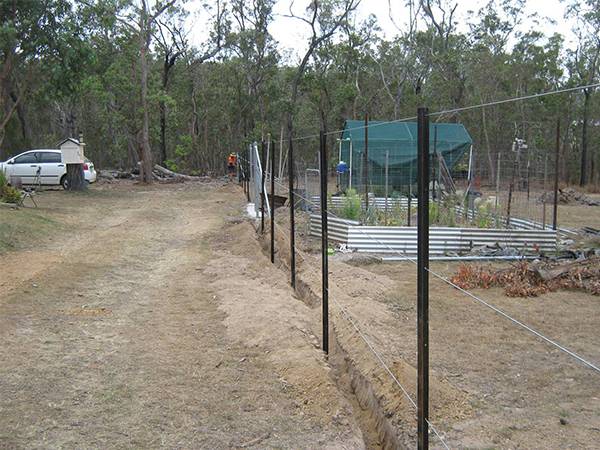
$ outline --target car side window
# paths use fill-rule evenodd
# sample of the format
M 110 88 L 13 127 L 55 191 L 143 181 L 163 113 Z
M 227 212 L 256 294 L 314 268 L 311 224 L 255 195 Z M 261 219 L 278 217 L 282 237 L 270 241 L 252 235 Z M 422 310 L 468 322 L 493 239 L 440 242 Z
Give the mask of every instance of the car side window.
M 35 153 L 29 153 L 15 158 L 14 163 L 17 164 L 37 164 L 38 162 L 37 158 Z
M 50 152 L 41 152 L 40 155 L 41 156 L 40 161 L 42 163 L 61 163 L 61 155 L 60 153 Z

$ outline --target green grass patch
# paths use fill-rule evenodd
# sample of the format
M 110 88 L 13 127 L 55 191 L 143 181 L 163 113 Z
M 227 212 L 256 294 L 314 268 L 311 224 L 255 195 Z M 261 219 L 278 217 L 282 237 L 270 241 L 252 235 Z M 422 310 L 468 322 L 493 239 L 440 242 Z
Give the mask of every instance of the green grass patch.
M 55 220 L 51 219 L 32 209 L 24 208 L 17 210 L 0 210 L 0 253 L 4 253 L 8 251 L 34 247 L 43 241 L 47 241 L 47 237 L 54 234 L 64 226 Z

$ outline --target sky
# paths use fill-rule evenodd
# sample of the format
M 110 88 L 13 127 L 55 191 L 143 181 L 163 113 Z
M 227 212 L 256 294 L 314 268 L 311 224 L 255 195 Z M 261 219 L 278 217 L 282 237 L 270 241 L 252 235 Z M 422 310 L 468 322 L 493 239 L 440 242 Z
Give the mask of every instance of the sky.
M 274 10 L 274 20 L 270 27 L 270 32 L 279 43 L 280 49 L 287 56 L 292 59 L 299 58 L 299 54 L 306 48 L 306 43 L 309 31 L 309 26 L 296 19 L 283 17 L 289 13 L 290 3 L 294 5 L 294 13 L 301 15 L 310 0 L 279 0 L 276 4 Z M 573 39 L 571 31 L 573 21 L 564 19 L 565 5 L 559 0 L 526 0 L 525 15 L 537 13 L 539 17 L 539 25 L 534 24 L 533 21 L 524 19 L 523 23 L 520 27 L 520 31 L 527 31 L 533 27 L 537 27 L 540 31 L 549 36 L 556 32 L 563 34 L 566 39 L 566 45 L 572 47 Z M 393 38 L 398 32 L 393 22 L 401 26 L 408 14 L 408 8 L 404 6 L 406 0 L 362 0 L 355 14 L 355 21 L 360 22 L 366 19 L 370 14 L 374 14 L 385 38 Z M 467 24 L 470 18 L 469 11 L 477 11 L 487 0 L 457 0 L 458 6 L 456 13 L 460 31 L 468 31 Z M 198 25 L 192 27 L 190 35 L 192 44 L 200 45 L 205 38 L 204 33 L 205 27 Z M 394 22 L 390 18 L 390 2 L 391 12 Z

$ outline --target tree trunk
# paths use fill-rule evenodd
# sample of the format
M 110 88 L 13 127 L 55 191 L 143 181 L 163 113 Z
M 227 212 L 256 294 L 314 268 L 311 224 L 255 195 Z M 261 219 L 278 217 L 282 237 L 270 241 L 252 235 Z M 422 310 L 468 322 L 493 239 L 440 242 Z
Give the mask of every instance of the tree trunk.
M 161 99 L 159 107 L 160 107 L 160 145 L 161 163 L 164 163 L 167 159 L 166 129 L 167 124 L 167 108 L 164 100 Z M 163 94 L 166 94 L 169 82 L 170 70 L 174 65 L 179 53 L 172 54 L 170 51 L 166 51 L 163 64 L 162 84 Z
M 163 100 L 161 100 L 159 105 L 160 109 L 160 156 L 161 164 L 164 164 L 167 159 L 166 133 L 166 106 Z
M 147 54 L 149 46 L 150 34 L 150 30 L 145 29 L 149 26 L 147 23 L 146 13 L 144 10 L 144 15 L 140 32 L 140 59 L 141 91 L 141 104 L 143 112 L 143 117 L 141 139 L 140 148 L 141 154 L 140 169 L 140 181 L 147 183 L 153 183 L 152 170 L 153 166 L 152 155 L 149 139 L 149 109 L 147 95 L 148 97 L 148 73 Z
M 67 189 L 70 191 L 80 191 L 84 190 L 86 186 L 85 179 L 83 164 L 67 164 L 67 172 L 66 176 L 67 182 Z
M 31 128 L 27 120 L 25 108 L 23 103 L 19 102 L 19 97 L 15 92 L 11 92 L 10 96 L 13 102 L 17 103 L 16 111 L 21 127 L 22 136 L 24 140 L 24 146 L 28 148 L 32 146 L 32 133 Z
M 589 112 L 590 92 L 588 89 L 584 89 L 584 95 L 583 118 L 582 128 L 581 151 L 581 161 L 580 182 L 580 186 L 586 185 L 588 181 L 587 172 L 588 166 L 587 168 L 588 132 L 588 120 Z
M 492 157 L 489 136 L 487 127 L 487 123 L 485 111 L 485 108 L 482 108 L 482 126 L 484 134 L 486 144 L 488 165 L 490 173 L 489 181 L 493 183 L 496 178 L 496 168 Z

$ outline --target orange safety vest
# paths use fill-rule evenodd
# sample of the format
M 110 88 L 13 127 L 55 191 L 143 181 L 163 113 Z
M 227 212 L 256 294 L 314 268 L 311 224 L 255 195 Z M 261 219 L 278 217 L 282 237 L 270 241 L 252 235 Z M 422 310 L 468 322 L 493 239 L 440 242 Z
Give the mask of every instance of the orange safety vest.
M 228 165 L 235 165 L 237 160 L 237 157 L 234 155 L 229 155 L 228 158 Z

